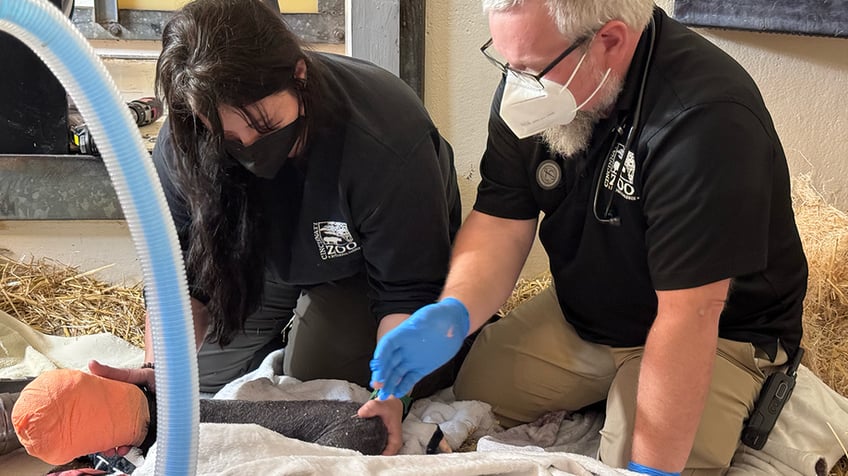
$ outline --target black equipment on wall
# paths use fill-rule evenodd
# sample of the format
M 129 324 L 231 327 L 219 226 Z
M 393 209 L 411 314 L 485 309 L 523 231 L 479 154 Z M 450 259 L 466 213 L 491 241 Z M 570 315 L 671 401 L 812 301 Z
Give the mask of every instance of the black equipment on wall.
M 67 112 L 68 104 L 66 93 L 59 81 L 35 53 L 27 46 L 9 34 L 0 33 L 0 62 L 3 72 L 0 76 L 0 154 L 67 154 L 69 149 Z M 58 8 L 62 8 L 62 0 L 51 0 Z

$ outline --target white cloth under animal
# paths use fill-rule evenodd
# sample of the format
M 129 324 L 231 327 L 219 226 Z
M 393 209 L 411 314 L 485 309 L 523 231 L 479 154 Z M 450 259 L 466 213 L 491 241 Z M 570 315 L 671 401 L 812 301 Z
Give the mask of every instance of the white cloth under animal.
M 536 422 L 500 432 L 486 403 L 472 401 L 455 401 L 449 389 L 431 398 L 415 402 L 404 426 L 404 444 L 401 457 L 367 457 L 352 451 L 324 447 L 291 439 L 254 425 L 201 424 L 197 474 L 301 474 L 306 475 L 393 474 L 463 475 L 486 474 L 534 475 L 595 474 L 600 475 L 633 474 L 611 468 L 594 459 L 599 441 L 598 430 L 604 423 L 601 413 L 570 414 L 562 411 L 547 415 Z M 763 450 L 757 451 L 741 446 L 734 459 L 729 475 L 801 475 L 826 474 L 843 453 L 840 444 L 828 424 L 843 441 L 848 440 L 848 400 L 826 386 L 808 369 L 800 367 L 794 392 Z M 137 367 L 142 359 L 142 351 L 109 334 L 71 338 L 48 336 L 37 332 L 0 311 L 0 378 L 31 376 L 52 368 L 71 368 L 84 369 L 88 360 L 94 358 L 115 366 Z M 256 371 L 233 382 L 218 393 L 215 398 L 271 399 L 282 400 L 332 399 L 364 402 L 369 396 L 368 390 L 346 382 L 326 380 L 303 382 L 273 374 L 273 359 L 282 358 L 278 353 L 270 355 Z M 423 454 L 438 424 L 451 447 L 457 449 L 466 439 L 481 436 L 476 452 L 430 455 Z M 27 463 L 26 456 L 12 454 L 2 458 L 3 474 L 31 474 L 17 471 Z M 134 474 L 153 474 L 155 446 L 146 461 Z

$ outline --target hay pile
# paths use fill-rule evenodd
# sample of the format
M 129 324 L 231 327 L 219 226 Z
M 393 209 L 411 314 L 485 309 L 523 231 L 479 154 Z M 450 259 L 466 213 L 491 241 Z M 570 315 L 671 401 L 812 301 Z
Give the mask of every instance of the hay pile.
M 92 276 L 102 268 L 80 273 L 77 269 L 46 259 L 32 259 L 27 262 L 16 261 L 0 254 L 0 309 L 42 333 L 69 337 L 109 332 L 139 347 L 143 347 L 144 307 L 140 285 L 128 287 L 105 284 Z
M 798 229 L 801 235 L 809 267 L 809 277 L 807 295 L 804 305 L 804 335 L 801 345 L 807 350 L 802 362 L 832 388 L 844 396 L 848 396 L 848 339 L 848 215 L 829 205 L 812 186 L 808 175 L 793 179 L 793 201 Z M 836 476 L 848 476 L 848 457 L 843 457 L 831 473 Z M 844 445 L 848 443 L 848 429 L 838 428 L 836 432 Z
M 143 347 L 144 311 L 140 285 L 125 287 L 105 284 L 90 276 L 100 270 L 82 272 L 46 259 L 23 262 L 14 261 L 0 254 L 0 309 L 42 332 L 55 335 L 74 336 L 103 332 L 110 332 L 138 346 Z M 807 349 L 803 362 L 826 383 L 843 395 L 848 396 L 848 353 L 844 343 L 848 341 L 848 215 L 827 204 L 811 185 L 808 176 L 793 180 L 793 197 L 797 222 L 809 263 L 810 275 L 804 316 L 805 333 L 802 345 Z M 546 273 L 536 278 L 520 281 L 511 297 L 501 310 L 502 315 L 550 285 L 551 275 Z M 848 459 L 843 458 L 831 474 L 838 476 L 848 476 Z M 848 440 L 848 429 L 835 429 L 843 440 Z
M 797 224 L 802 237 L 809 266 L 808 290 L 804 308 L 804 338 L 802 344 L 807 351 L 803 363 L 820 377 L 823 381 L 843 395 L 848 395 L 848 348 L 844 345 L 848 340 L 848 215 L 828 205 L 810 184 L 808 176 L 793 181 L 793 197 Z

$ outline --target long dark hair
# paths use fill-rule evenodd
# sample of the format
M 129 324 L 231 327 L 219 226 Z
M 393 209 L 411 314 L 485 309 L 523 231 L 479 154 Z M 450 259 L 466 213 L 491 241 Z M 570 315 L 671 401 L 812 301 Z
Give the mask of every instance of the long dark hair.
M 300 122 L 300 140 L 307 148 L 316 125 L 328 119 L 326 103 L 320 108 L 315 99 L 324 92 L 321 68 L 304 49 L 299 39 L 287 28 L 280 15 L 259 0 L 196 0 L 175 13 L 164 29 L 162 51 L 156 68 L 156 92 L 168 107 L 174 156 L 173 178 L 188 206 L 191 218 L 188 241 L 187 270 L 194 291 L 206 297 L 213 339 L 225 346 L 242 327 L 246 317 L 258 307 L 262 294 L 265 264 L 265 224 L 254 176 L 228 158 L 222 147 L 223 133 L 218 111 L 220 105 L 237 108 L 258 132 L 268 132 L 272 127 L 263 113 L 249 106 L 272 94 L 287 90 L 294 91 L 299 98 L 304 116 Z M 295 68 L 302 59 L 307 67 L 307 81 L 295 79 Z

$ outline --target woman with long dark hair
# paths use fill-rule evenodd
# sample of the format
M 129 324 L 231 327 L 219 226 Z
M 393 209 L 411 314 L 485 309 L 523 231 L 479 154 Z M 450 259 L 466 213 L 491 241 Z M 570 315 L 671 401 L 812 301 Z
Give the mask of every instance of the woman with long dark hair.
M 271 350 L 285 346 L 283 373 L 300 379 L 335 378 L 369 386 L 369 361 L 377 340 L 415 310 L 437 299 L 447 270 L 451 242 L 462 217 L 451 148 L 438 132 L 414 92 L 393 75 L 369 63 L 345 57 L 307 51 L 277 13 L 259 0 L 196 0 L 175 13 L 163 32 L 163 49 L 157 65 L 156 88 L 170 112 L 152 154 L 184 249 L 197 339 L 201 391 L 212 392 L 256 367 Z M 391 433 L 387 454 L 400 449 L 400 401 L 392 399 L 368 402 L 359 414 L 383 417 Z M 152 384 L 152 369 L 100 369 L 94 372 L 125 380 Z M 451 374 L 446 379 L 436 378 L 429 391 L 451 384 Z M 146 359 L 152 363 L 152 347 L 147 345 Z

